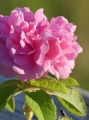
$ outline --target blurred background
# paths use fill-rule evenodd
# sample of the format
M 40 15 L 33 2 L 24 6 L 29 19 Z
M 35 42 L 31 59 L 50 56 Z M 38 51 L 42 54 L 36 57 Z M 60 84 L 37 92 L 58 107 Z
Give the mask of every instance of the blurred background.
M 67 18 L 69 22 L 71 22 L 78 26 L 75 34 L 78 36 L 78 43 L 82 46 L 83 50 L 83 53 L 79 54 L 78 58 L 76 60 L 75 68 L 70 76 L 76 79 L 79 83 L 81 88 L 83 88 L 87 90 L 89 90 L 89 0 L 0 0 L 0 14 L 7 15 L 9 15 L 12 10 L 16 7 L 29 7 L 31 11 L 35 12 L 36 10 L 40 8 L 44 8 L 44 14 L 48 17 L 49 21 L 52 17 L 61 16 L 63 16 Z

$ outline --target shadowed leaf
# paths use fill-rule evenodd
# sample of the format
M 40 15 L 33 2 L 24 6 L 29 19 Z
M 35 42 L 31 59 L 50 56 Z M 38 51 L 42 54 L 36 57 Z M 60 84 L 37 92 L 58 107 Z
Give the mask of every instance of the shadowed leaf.
M 6 104 L 5 108 L 11 112 L 14 112 L 15 106 L 15 102 L 13 97 L 11 97 Z
M 5 82 L 0 85 L 0 110 L 1 112 L 4 107 L 5 109 L 5 107 L 8 102 L 8 100 L 10 100 L 12 96 L 22 91 L 21 86 L 21 82 L 18 80 L 9 80 Z

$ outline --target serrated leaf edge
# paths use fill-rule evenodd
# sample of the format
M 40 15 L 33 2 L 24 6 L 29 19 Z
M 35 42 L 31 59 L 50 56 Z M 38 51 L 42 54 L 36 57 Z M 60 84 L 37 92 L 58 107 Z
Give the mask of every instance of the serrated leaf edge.
M 73 106 L 76 107 L 70 102 L 67 99 L 65 99 L 62 96 L 60 96 L 60 94 L 56 94 L 59 97 L 63 99 L 69 103 Z M 82 115 L 78 115 L 79 116 L 83 117 L 83 116 L 86 116 L 87 113 L 87 111 L 85 111 L 85 113 L 82 112 L 82 111 L 79 111 L 79 109 L 76 108 Z M 86 110 L 86 105 L 82 96 L 79 92 L 76 90 L 78 92 L 78 94 L 80 94 L 85 109 Z M 75 115 L 74 113 L 71 113 Z M 61 103 L 62 105 L 64 105 Z M 64 94 L 62 93 L 62 94 Z M 59 100 L 61 102 L 61 101 Z M 74 89 L 75 90 L 75 89 Z M 65 106 L 64 107 L 65 107 Z M 67 109 L 67 108 L 66 108 Z M 76 115 L 77 115 L 77 114 Z

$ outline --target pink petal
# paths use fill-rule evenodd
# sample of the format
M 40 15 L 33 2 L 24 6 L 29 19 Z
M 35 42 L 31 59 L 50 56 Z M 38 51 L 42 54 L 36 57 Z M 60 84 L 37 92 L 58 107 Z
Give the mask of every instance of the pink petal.
M 14 58 L 14 63 L 16 63 L 18 65 L 23 65 L 29 62 L 30 58 L 31 57 L 27 55 L 23 55 L 17 54 L 19 55 L 15 55 Z
M 11 67 L 14 63 L 12 58 L 8 56 L 8 57 L 3 58 L 1 61 L 2 65 L 6 66 L 7 67 Z
M 37 10 L 35 14 L 35 18 L 37 22 L 40 22 L 44 20 L 47 20 L 46 16 L 43 14 L 43 9 L 38 9 L 40 10 Z
M 37 64 L 41 65 L 44 59 L 45 55 L 48 51 L 49 50 L 49 46 L 47 41 L 44 41 L 43 43 L 37 51 L 34 56 L 34 60 Z
M 6 67 L 0 63 L 0 75 L 2 75 L 6 77 L 11 77 L 9 78 L 13 77 L 16 77 L 16 72 L 14 71 L 13 70 L 11 67 Z

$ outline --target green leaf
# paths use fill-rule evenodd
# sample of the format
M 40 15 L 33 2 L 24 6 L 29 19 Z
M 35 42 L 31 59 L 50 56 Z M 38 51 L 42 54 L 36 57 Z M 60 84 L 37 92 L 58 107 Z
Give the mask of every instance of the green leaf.
M 80 116 L 85 116 L 86 114 L 86 107 L 83 99 L 80 93 L 76 90 L 72 88 L 67 88 L 67 92 L 68 94 L 59 93 L 57 94 L 58 96 L 57 97 L 58 99 L 67 110 L 73 114 Z
M 22 87 L 23 83 L 19 80 L 17 80 L 11 79 L 13 80 L 8 80 L 4 82 L 1 84 L 0 85 L 0 89 L 4 87 L 15 86 Z
M 61 117 L 57 120 L 72 120 L 72 118 L 68 117 Z
M 5 107 L 8 100 L 9 98 L 10 100 L 10 98 L 15 92 L 16 90 L 17 92 L 18 87 L 14 86 L 13 87 L 9 86 L 11 87 L 7 87 L 0 89 L 0 111 Z
M 74 79 L 70 77 L 68 78 L 60 81 L 66 86 L 79 86 L 78 82 Z
M 29 106 L 36 115 L 38 119 L 39 120 L 55 120 L 56 118 L 56 108 L 54 103 L 51 97 L 46 93 L 42 91 L 38 91 L 36 92 L 32 92 L 30 93 L 26 92 L 25 95 L 27 105 Z
M 20 81 L 16 80 L 11 80 L 7 81 L 1 84 L 0 87 L 0 111 L 2 111 L 2 110 L 6 105 L 8 101 L 11 97 L 19 92 L 23 91 L 22 90 L 21 86 Z
M 29 85 L 40 88 L 44 90 L 51 91 L 53 92 L 54 91 L 65 93 L 66 93 L 66 89 L 64 85 L 64 84 L 57 80 L 53 78 L 49 78 L 45 77 L 47 78 L 42 78 L 38 80 L 31 80 L 27 82 Z
M 5 108 L 11 112 L 14 112 L 15 106 L 15 102 L 13 97 L 11 97 L 6 104 Z

